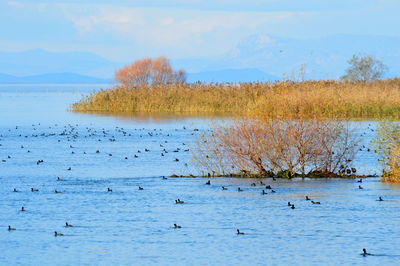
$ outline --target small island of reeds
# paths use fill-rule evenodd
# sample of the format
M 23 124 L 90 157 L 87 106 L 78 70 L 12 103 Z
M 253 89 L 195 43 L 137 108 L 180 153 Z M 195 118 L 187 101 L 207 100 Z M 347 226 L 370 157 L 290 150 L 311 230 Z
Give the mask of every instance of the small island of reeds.
M 111 89 L 105 89 L 90 94 L 71 106 L 72 111 L 77 112 L 122 114 L 147 113 L 160 113 L 202 115 L 215 114 L 233 115 L 260 114 L 272 117 L 295 117 L 300 113 L 307 117 L 318 117 L 322 118 L 339 117 L 345 119 L 380 119 L 387 118 L 396 119 L 400 118 L 400 78 L 368 82 L 330 81 L 332 80 L 298 82 L 284 81 L 273 83 L 243 83 L 233 84 L 229 83 L 211 84 L 196 83 L 192 84 L 181 83 L 167 84 L 144 85 L 133 87 L 116 86 Z

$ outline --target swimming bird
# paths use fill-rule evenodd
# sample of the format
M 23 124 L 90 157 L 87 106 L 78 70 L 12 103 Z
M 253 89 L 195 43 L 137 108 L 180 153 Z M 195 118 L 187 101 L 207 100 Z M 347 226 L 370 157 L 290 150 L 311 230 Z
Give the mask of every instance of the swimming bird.
M 31 191 L 34 192 L 38 192 L 39 190 L 35 188 L 31 188 Z
M 108 192 L 112 192 L 112 189 L 108 187 L 107 190 Z
M 64 234 L 60 233 L 59 234 L 56 230 L 54 233 L 54 235 L 55 237 L 60 236 L 64 236 Z
M 57 181 L 65 181 L 59 177 L 57 177 Z
M 359 184 L 359 189 L 363 189 L 364 188 L 360 185 Z
M 174 224 L 174 228 L 177 229 L 182 228 L 180 225 Z
M 21 212 L 25 211 L 24 207 L 22 205 L 21 210 Z
M 222 186 L 222 190 L 228 190 L 226 187 Z
M 239 228 L 238 230 L 237 228 L 237 235 L 244 235 L 245 233 L 244 232 L 240 232 Z
M 176 201 L 175 199 L 175 203 L 178 204 L 184 204 L 184 201 L 182 201 L 178 198 Z
M 56 190 L 54 190 L 54 193 L 57 194 L 63 193 L 63 192 Z
M 359 255 L 365 256 L 372 255 L 372 254 L 367 252 L 365 248 L 362 249 L 363 253 L 362 253 Z
M 291 209 L 295 209 L 294 203 L 291 207 Z
M 382 197 L 380 196 L 378 200 L 376 201 L 383 201 Z
M 288 201 L 288 206 L 292 206 L 293 205 L 289 202 Z
M 73 225 L 68 223 L 67 221 L 65 224 L 65 227 L 73 227 Z
M 13 192 L 20 192 L 15 188 L 14 187 Z
M 205 184 L 207 185 L 211 185 L 211 183 L 209 179 Z
M 262 191 L 262 195 L 264 195 L 269 194 L 263 190 Z
M 312 204 L 322 204 L 320 202 L 316 201 L 311 201 Z
M 356 182 L 361 183 L 363 182 L 362 179 L 360 179 Z
M 306 200 L 309 201 L 311 199 L 307 196 L 306 195 Z
M 138 189 L 140 190 L 144 190 L 140 185 Z
M 273 188 L 269 185 L 268 185 L 264 188 L 268 189 L 272 189 Z
M 8 229 L 6 230 L 11 231 L 15 230 L 17 229 L 13 228 L 9 225 L 8 224 Z
M 71 171 L 73 169 L 70 167 L 66 170 Z
M 250 185 L 255 187 L 256 185 L 256 183 L 253 183 Z
M 238 192 L 242 192 L 243 191 L 239 186 L 237 190 Z

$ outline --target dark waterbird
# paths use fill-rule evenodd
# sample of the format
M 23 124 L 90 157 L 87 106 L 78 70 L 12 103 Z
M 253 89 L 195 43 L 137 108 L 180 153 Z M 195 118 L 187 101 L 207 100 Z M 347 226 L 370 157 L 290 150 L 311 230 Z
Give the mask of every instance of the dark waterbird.
M 211 183 L 209 179 L 205 184 L 207 185 L 211 185 Z
M 316 204 L 320 205 L 321 203 L 318 201 L 311 201 L 312 204 Z
M 34 192 L 38 192 L 39 190 L 40 189 L 32 188 L 31 187 L 31 191 Z
M 267 195 L 268 193 L 263 190 L 262 191 L 262 195 Z
M 372 255 L 372 254 L 367 252 L 365 248 L 363 248 L 362 250 L 363 252 L 359 255 L 366 256 Z
M 222 190 L 229 190 L 224 186 L 222 186 Z
M 6 230 L 11 231 L 15 230 L 17 229 L 13 228 L 9 225 L 8 224 L 8 229 Z
M 139 186 L 138 189 L 140 190 L 144 190 L 143 187 Z
M 108 187 L 107 190 L 107 192 L 112 192 L 112 189 Z
M 237 235 L 244 235 L 245 233 L 244 232 L 240 232 L 239 228 L 238 230 L 237 228 Z
M 73 225 L 68 223 L 67 221 L 65 224 L 65 227 L 73 227 Z
M 383 197 L 382 199 L 381 195 L 377 201 L 383 201 Z
M 64 234 L 60 233 L 59 234 L 56 230 L 54 233 L 54 235 L 55 237 L 60 236 L 64 236 Z
M 359 189 L 363 189 L 363 188 L 360 184 L 358 187 Z
M 174 224 L 174 228 L 177 229 L 182 228 L 180 225 Z
M 184 204 L 184 201 L 182 201 L 178 198 L 176 201 L 175 199 L 175 203 L 178 204 Z
M 25 209 L 22 205 L 21 210 L 21 212 L 25 211 Z
M 242 192 L 243 190 L 243 188 L 242 190 L 239 186 L 237 190 L 238 192 Z
M 309 201 L 311 199 L 307 196 L 306 195 L 306 200 Z
M 15 188 L 14 187 L 13 192 L 20 192 Z

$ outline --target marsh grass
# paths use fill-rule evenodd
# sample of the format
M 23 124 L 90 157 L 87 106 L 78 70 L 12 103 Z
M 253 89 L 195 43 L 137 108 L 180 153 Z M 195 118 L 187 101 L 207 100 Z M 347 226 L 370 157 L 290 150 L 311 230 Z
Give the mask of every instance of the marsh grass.
M 398 122 L 390 121 L 383 121 L 379 123 L 376 135 L 374 139 L 375 150 L 380 158 L 380 161 L 382 164 L 383 171 L 381 179 L 383 182 L 387 182 L 400 183 L 400 126 Z
M 355 119 L 380 119 L 385 118 L 400 119 L 400 78 L 371 82 L 316 81 L 265 83 L 246 83 L 232 84 L 228 83 L 214 84 L 177 84 L 146 86 L 128 89 L 121 87 L 116 87 L 92 93 L 71 106 L 71 110 L 75 112 L 107 113 L 112 114 L 160 113 L 198 115 L 223 114 L 228 115 L 241 115 L 245 114 L 258 115 L 266 115 L 270 117 L 296 117 L 300 114 L 304 117 L 309 117 Z

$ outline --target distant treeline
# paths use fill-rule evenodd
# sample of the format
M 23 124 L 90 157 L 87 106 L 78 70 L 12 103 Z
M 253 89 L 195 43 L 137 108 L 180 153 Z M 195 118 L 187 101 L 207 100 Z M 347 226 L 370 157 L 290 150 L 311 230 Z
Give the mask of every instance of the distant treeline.
M 269 117 L 309 117 L 356 119 L 365 119 L 400 118 L 400 78 L 369 82 L 330 81 L 332 80 L 295 82 L 285 81 L 274 83 L 234 83 L 206 84 L 199 83 L 191 84 L 182 83 L 149 85 L 144 85 L 128 88 L 120 86 L 95 92 L 75 103 L 71 107 L 72 111 L 79 112 L 110 113 L 160 113 L 201 115 L 212 114 L 237 115 L 254 114 L 265 115 Z

